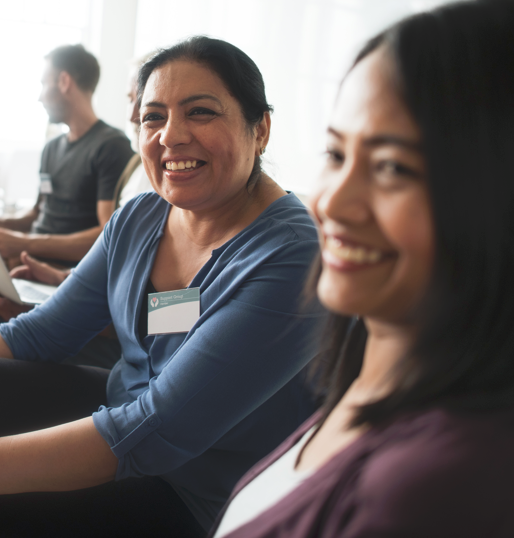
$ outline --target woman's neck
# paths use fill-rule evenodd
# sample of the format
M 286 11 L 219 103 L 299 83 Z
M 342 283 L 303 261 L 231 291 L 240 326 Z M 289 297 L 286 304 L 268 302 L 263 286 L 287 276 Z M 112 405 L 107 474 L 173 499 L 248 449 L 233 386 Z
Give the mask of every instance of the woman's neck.
M 178 228 L 185 239 L 199 248 L 213 249 L 220 246 L 254 221 L 266 208 L 271 203 L 286 193 L 264 174 L 259 182 L 252 191 L 242 190 L 223 204 L 217 207 L 202 211 L 187 210 L 174 207 L 170 213 L 168 224 L 171 233 Z
M 394 375 L 399 362 L 408 352 L 413 343 L 415 335 L 414 326 L 390 324 L 376 321 L 366 320 L 368 335 L 361 371 L 359 375 L 348 392 L 351 399 L 363 400 L 359 403 L 366 403 L 381 398 L 391 391 L 394 385 Z

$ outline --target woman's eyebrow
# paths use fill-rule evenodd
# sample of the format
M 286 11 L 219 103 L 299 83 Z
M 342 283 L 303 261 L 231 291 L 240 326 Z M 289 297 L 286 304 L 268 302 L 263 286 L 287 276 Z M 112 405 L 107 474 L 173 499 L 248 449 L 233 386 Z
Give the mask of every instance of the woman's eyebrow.
M 393 135 L 377 135 L 365 139 L 364 144 L 367 146 L 375 147 L 385 145 L 394 145 L 418 152 L 422 152 L 422 146 L 420 142 L 410 139 L 399 136 Z
M 195 94 L 197 95 L 192 95 L 180 101 L 179 100 L 179 105 L 181 105 L 182 106 L 198 100 L 202 100 L 206 99 L 214 101 L 219 105 L 221 106 L 221 101 L 217 98 L 209 94 Z
M 216 102 L 220 106 L 222 105 L 221 101 L 217 98 L 211 95 L 207 94 L 195 94 L 181 100 L 178 104 L 182 106 L 195 101 L 199 100 L 203 100 L 207 99 Z M 156 101 L 152 101 L 143 103 L 142 107 L 147 107 L 166 108 L 167 106 L 165 103 Z
M 418 152 L 422 152 L 422 146 L 420 142 L 410 139 L 395 135 L 385 134 L 377 135 L 364 139 L 364 145 L 371 147 L 375 147 L 385 145 L 394 145 Z M 328 133 L 342 140 L 346 138 L 344 134 L 331 127 L 328 128 Z
M 152 101 L 144 103 L 141 106 L 141 108 L 146 107 L 165 108 L 166 108 L 166 105 L 164 103 L 155 101 Z
M 327 128 L 327 132 L 340 139 L 344 139 L 344 136 L 339 132 L 335 129 L 333 127 L 330 126 Z

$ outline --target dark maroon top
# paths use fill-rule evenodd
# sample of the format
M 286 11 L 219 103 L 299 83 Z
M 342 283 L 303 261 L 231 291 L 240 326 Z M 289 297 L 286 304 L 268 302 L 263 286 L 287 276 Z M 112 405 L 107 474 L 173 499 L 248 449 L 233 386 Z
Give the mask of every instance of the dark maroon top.
M 427 411 L 407 415 L 381 428 L 373 428 L 340 452 L 272 508 L 229 534 L 226 538 L 276 538 L 280 537 L 307 538 L 514 538 L 514 410 L 470 414 L 454 413 L 438 407 Z M 296 443 L 320 418 L 319 414 L 312 417 L 271 454 L 248 472 L 237 485 L 229 501 L 249 482 Z

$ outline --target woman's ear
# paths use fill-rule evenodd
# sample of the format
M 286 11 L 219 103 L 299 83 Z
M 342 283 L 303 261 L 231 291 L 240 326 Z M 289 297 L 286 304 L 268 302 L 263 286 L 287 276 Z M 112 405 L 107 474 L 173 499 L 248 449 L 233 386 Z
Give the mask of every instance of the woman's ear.
M 255 128 L 256 139 L 255 150 L 255 155 L 262 155 L 268 143 L 270 134 L 271 118 L 269 112 L 264 112 L 263 118 L 259 124 Z

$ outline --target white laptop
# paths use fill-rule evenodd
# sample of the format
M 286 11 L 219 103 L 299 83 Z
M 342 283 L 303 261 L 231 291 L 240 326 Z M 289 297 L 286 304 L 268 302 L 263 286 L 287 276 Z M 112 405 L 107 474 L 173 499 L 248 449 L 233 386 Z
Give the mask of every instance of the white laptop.
M 21 279 L 12 279 L 6 266 L 0 255 L 0 294 L 5 297 L 19 304 L 41 304 L 53 294 L 58 287 Z

